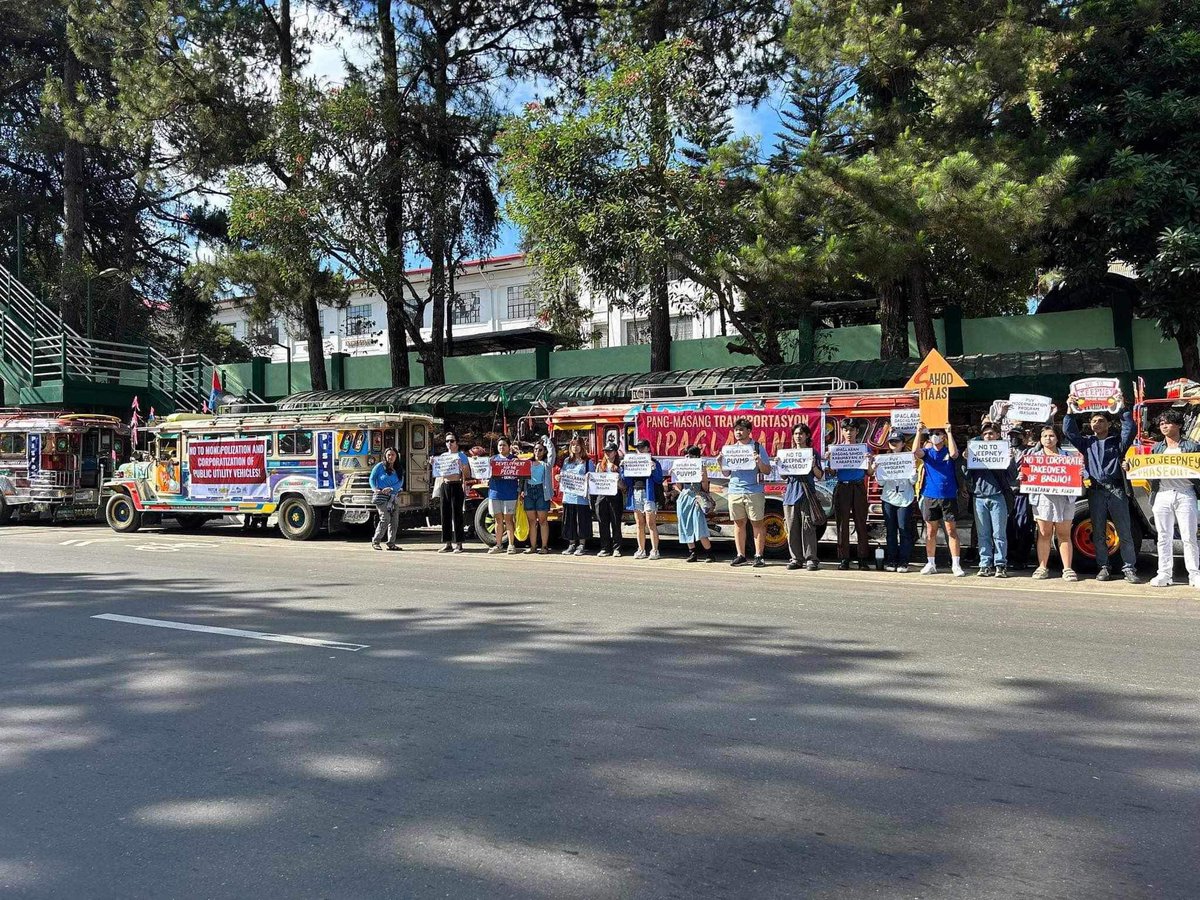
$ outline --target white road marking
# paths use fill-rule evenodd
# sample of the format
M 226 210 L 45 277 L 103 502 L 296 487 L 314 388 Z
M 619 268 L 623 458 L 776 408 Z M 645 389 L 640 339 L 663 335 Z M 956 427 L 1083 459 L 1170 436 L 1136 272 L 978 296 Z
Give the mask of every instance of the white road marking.
M 351 651 L 366 649 L 369 645 L 354 644 L 297 636 L 267 633 L 238 629 L 203 625 L 114 614 L 100 614 L 91 617 L 96 619 L 188 631 L 209 633 L 283 643 Z
M 69 546 L 82 547 L 94 544 L 108 542 L 120 542 L 122 538 L 99 538 L 95 539 L 71 539 L 60 542 L 60 546 Z

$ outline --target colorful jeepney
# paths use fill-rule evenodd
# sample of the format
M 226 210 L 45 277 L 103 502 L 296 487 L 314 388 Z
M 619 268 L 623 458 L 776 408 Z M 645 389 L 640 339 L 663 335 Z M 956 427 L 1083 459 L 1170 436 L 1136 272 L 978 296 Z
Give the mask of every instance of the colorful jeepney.
M 323 527 L 362 526 L 370 522 L 373 512 L 369 474 L 387 447 L 395 447 L 405 471 L 405 489 L 398 497 L 404 519 L 422 518 L 432 510 L 427 454 L 436 420 L 422 414 L 382 412 L 274 411 L 209 415 L 187 413 L 169 416 L 147 429 L 151 439 L 149 457 L 123 466 L 105 486 L 107 523 L 117 532 L 131 532 L 167 517 L 186 529 L 200 528 L 207 520 L 224 516 L 242 516 L 267 522 L 274 518 L 285 538 L 309 540 Z
M 0 411 L 0 522 L 21 519 L 75 520 L 97 518 L 100 513 L 101 486 L 128 455 L 128 428 L 116 418 L 102 415 L 8 409 Z

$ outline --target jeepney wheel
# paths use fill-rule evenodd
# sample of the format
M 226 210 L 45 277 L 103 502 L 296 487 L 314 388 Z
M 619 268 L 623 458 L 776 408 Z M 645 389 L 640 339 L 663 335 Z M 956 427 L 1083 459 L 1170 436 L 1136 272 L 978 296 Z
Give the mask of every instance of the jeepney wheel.
M 0 495 L 0 524 L 6 524 L 11 520 L 13 513 L 13 509 L 2 495 Z
M 495 526 L 495 520 L 490 511 L 488 501 L 483 501 L 477 505 L 474 517 L 474 527 L 477 538 L 483 543 L 490 547 L 496 545 Z
M 142 524 L 142 515 L 135 507 L 131 498 L 124 494 L 116 494 L 110 498 L 106 507 L 105 518 L 110 528 L 119 533 L 130 533 L 138 531 Z
M 178 526 L 185 531 L 194 531 L 200 529 L 207 521 L 209 517 L 199 514 L 184 514 L 182 513 L 175 516 Z
M 319 520 L 310 504 L 303 497 L 288 497 L 280 506 L 278 512 L 278 523 L 281 533 L 290 540 L 307 540 L 314 536 L 319 526 Z
M 787 551 L 787 535 L 781 506 L 769 503 L 766 508 L 764 517 L 765 527 L 765 547 L 768 555 L 777 556 Z
M 1071 540 L 1076 554 L 1094 567 L 1096 559 L 1096 536 L 1093 531 L 1089 510 L 1085 505 L 1076 515 L 1073 521 Z M 1120 566 L 1120 541 L 1114 524 L 1111 520 L 1106 523 L 1106 539 L 1109 555 L 1110 565 Z M 1131 535 L 1136 552 L 1140 552 L 1143 538 L 1141 525 L 1135 517 L 1131 520 Z

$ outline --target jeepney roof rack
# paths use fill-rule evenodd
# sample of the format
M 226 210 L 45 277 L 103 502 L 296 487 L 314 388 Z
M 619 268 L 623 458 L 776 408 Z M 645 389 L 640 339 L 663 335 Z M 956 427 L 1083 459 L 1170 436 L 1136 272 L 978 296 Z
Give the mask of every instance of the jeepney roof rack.
M 632 388 L 631 397 L 634 402 L 713 399 L 730 400 L 780 394 L 811 393 L 827 393 L 858 390 L 858 383 L 833 376 L 807 379 L 778 379 L 726 382 L 711 384 L 650 384 Z

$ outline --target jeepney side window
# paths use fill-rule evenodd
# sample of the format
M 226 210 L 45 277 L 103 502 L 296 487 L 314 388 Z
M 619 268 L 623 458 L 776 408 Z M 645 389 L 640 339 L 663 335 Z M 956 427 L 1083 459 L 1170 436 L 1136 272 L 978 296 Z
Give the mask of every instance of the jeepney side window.
M 11 433 L 0 434 L 0 454 L 5 455 L 11 455 L 16 453 L 14 439 L 16 435 Z
M 156 447 L 155 456 L 160 460 L 174 459 L 178 458 L 178 436 L 159 436 L 156 441 Z
M 278 433 L 278 456 L 311 456 L 313 449 L 313 438 L 311 430 L 298 430 Z

